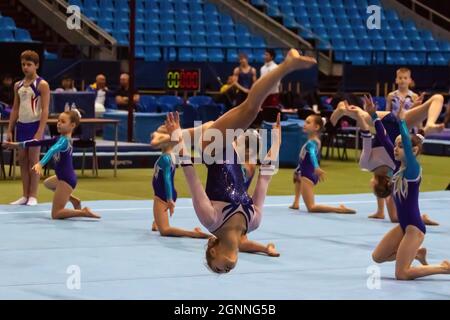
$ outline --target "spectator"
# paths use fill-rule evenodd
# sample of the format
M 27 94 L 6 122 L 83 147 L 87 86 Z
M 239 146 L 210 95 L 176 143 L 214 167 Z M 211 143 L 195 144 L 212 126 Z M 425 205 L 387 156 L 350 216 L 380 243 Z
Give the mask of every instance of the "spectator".
M 107 95 L 109 90 L 107 86 L 106 85 L 106 79 L 105 75 L 99 73 L 96 77 L 96 82 L 88 86 L 87 91 L 94 92 L 96 92 L 95 109 L 96 118 L 100 116 L 106 111 L 105 106 L 106 95 Z
M 264 57 L 265 64 L 261 67 L 260 72 L 262 78 L 268 73 L 278 67 L 278 66 L 274 61 L 276 55 L 274 49 L 266 49 Z M 262 108 L 269 107 L 274 107 L 279 108 L 279 93 L 280 81 L 269 91 L 269 95 L 263 103 Z
M 223 84 L 221 88 L 220 89 L 220 94 L 216 100 L 217 103 L 221 103 L 225 105 L 226 109 L 228 110 L 236 106 L 236 97 L 237 93 L 236 84 L 234 76 L 229 76 L 226 84 Z
M 257 79 L 256 73 L 256 69 L 249 65 L 248 60 L 248 56 L 244 53 L 239 53 L 239 59 L 240 65 L 234 69 L 233 75 L 236 83 L 236 88 L 238 89 L 237 94 L 236 101 L 236 105 L 238 105 L 245 101 L 247 97 L 249 91 L 253 84 Z
M 120 77 L 120 85 L 119 89 L 115 92 L 115 97 L 117 106 L 119 110 L 128 110 L 129 94 L 129 74 L 125 73 L 123 73 Z M 135 111 L 137 109 L 137 105 L 139 102 L 140 97 L 136 90 L 133 90 L 133 106 Z
M 61 87 L 56 89 L 55 92 L 58 93 L 70 93 L 77 92 L 77 90 L 74 85 L 74 81 L 72 77 L 68 75 L 64 75 L 61 82 Z
M 12 76 L 8 74 L 6 74 L 2 77 L 1 81 L 0 94 L 0 102 L 1 102 L 9 106 L 12 106 L 14 99 L 14 84 Z

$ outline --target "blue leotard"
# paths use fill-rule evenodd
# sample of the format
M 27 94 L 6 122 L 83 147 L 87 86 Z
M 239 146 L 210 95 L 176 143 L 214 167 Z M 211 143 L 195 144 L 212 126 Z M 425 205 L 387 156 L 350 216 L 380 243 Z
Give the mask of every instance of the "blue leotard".
M 295 170 L 295 174 L 298 176 L 307 178 L 315 184 L 317 184 L 318 180 L 318 176 L 314 172 L 315 169 L 319 167 L 318 158 L 319 154 L 319 150 L 317 141 L 313 140 L 308 140 L 303 146 L 300 153 L 298 165 Z
M 73 149 L 71 141 L 68 137 L 64 136 L 56 137 L 51 139 L 41 140 L 34 140 L 36 139 L 25 141 L 20 143 L 23 148 L 27 147 L 42 146 L 51 147 L 40 161 L 41 166 L 44 166 L 53 158 L 55 166 L 55 172 L 58 180 L 63 181 L 70 185 L 74 190 L 78 181 L 73 166 L 72 155 Z
M 162 154 L 155 163 L 152 184 L 154 190 L 155 196 L 166 202 L 170 200 L 176 201 L 177 197 L 177 192 L 174 186 L 174 178 L 176 167 L 174 163 L 170 154 Z
M 399 121 L 399 128 L 402 140 L 405 159 L 405 167 L 400 169 L 393 177 L 394 187 L 393 197 L 396 205 L 399 222 L 404 233 L 408 225 L 412 225 L 416 227 L 424 233 L 426 233 L 426 229 L 421 217 L 418 200 L 419 198 L 419 189 L 421 181 L 421 168 L 414 154 L 411 140 L 405 120 Z

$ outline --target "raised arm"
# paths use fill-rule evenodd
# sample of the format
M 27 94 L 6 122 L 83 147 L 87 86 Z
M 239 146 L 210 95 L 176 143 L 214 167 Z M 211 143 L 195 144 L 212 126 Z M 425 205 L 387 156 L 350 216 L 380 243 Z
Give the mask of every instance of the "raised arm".
M 416 179 L 420 174 L 420 165 L 417 160 L 416 156 L 414 153 L 412 144 L 409 132 L 405 121 L 404 119 L 399 121 L 399 126 L 402 142 L 404 153 L 406 168 L 404 176 L 408 179 Z
M 159 165 L 163 171 L 164 185 L 167 198 L 166 200 L 169 201 L 173 200 L 172 188 L 171 171 L 171 163 L 170 156 L 168 155 L 163 155 L 159 161 Z
M 59 138 L 57 137 L 53 137 L 55 138 L 41 140 L 35 139 L 24 141 L 19 143 L 19 146 L 22 148 L 34 147 L 39 146 L 44 146 L 48 147 L 52 146 L 57 142 Z
M 404 102 L 401 102 L 398 114 L 399 120 L 399 128 L 404 152 L 405 164 L 406 167 L 404 175 L 405 178 L 413 180 L 417 178 L 420 174 L 420 165 L 418 162 L 414 153 L 410 135 L 405 119 L 405 115 L 406 113 L 404 109 Z

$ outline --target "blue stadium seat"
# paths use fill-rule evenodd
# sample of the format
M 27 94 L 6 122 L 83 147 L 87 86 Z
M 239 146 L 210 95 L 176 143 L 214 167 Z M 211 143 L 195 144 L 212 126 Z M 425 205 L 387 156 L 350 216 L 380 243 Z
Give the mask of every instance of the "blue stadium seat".
M 98 26 L 106 31 L 106 32 L 110 33 L 114 30 L 112 21 L 101 20 L 98 22 Z
M 162 51 L 163 60 L 166 61 L 175 61 L 177 58 L 177 53 L 175 48 L 171 47 L 167 48 L 168 47 L 164 47 Z
M 251 39 L 251 43 L 253 48 L 255 49 L 259 49 L 267 47 L 263 37 L 253 36 Z
M 200 24 L 193 24 L 192 27 L 192 34 L 194 35 L 198 35 L 202 36 L 206 35 L 206 33 L 205 26 Z
M 51 53 L 46 50 L 44 50 L 44 58 L 47 60 L 56 60 L 58 59 L 58 55 L 54 53 Z
M 190 24 L 181 23 L 177 23 L 176 25 L 175 23 L 175 29 L 176 35 L 183 35 L 190 36 L 192 33 L 190 29 Z
M 175 27 L 173 23 L 168 23 L 162 22 L 160 25 L 160 30 L 162 31 L 162 35 L 166 34 L 175 35 L 176 31 L 175 32 Z
M 179 106 L 180 108 L 183 104 L 183 99 L 177 96 L 172 96 L 166 95 L 164 96 L 160 96 L 157 101 L 158 106 L 158 110 L 161 112 L 168 112 L 175 111 Z
M 369 39 L 359 39 L 358 42 L 359 48 L 362 50 L 372 50 L 374 49 L 374 45 L 373 47 L 372 44 Z
M 342 39 L 338 39 L 334 38 L 330 40 L 334 49 L 339 51 L 340 50 L 345 50 L 347 49 L 343 40 Z
M 179 51 L 179 60 L 182 61 L 192 61 L 193 57 L 192 50 L 188 48 L 180 48 Z
M 136 44 L 135 51 L 135 56 L 138 58 L 144 58 L 145 56 L 145 50 L 143 45 L 140 45 Z
M 221 39 L 220 36 L 216 35 L 207 35 L 206 38 L 206 42 L 208 46 L 215 47 L 221 47 L 222 45 Z
M 154 96 L 148 95 L 140 95 L 139 105 L 138 110 L 138 112 L 153 113 L 157 112 L 158 109 L 157 100 Z
M 0 41 L 7 42 L 11 42 L 15 41 L 15 39 L 12 31 L 10 30 L 0 30 Z
M 159 46 L 160 44 L 160 40 L 158 35 L 156 34 L 144 34 L 144 40 L 146 45 L 151 46 Z
M 218 16 L 207 15 L 203 18 L 205 18 L 205 24 L 208 25 L 215 25 L 219 26 L 220 24 L 218 18 Z
M 428 51 L 431 51 L 436 52 L 440 51 L 438 44 L 438 42 L 434 40 L 425 40 L 425 45 Z
M 222 49 L 208 49 L 208 60 L 212 62 L 223 62 L 224 58 L 223 52 Z
M 379 39 L 375 39 L 371 40 L 374 50 L 386 50 L 386 45 L 384 41 L 385 40 Z
M 233 34 L 227 34 L 222 36 L 222 43 L 225 47 L 232 48 L 236 47 L 236 39 Z
M 245 48 L 251 48 L 252 46 L 252 44 L 250 42 L 250 37 L 248 36 L 243 35 L 239 35 L 238 34 L 236 43 L 238 47 Z
M 434 38 L 431 32 L 427 30 L 421 30 L 420 32 L 419 30 L 420 38 L 423 40 L 428 40 L 433 41 L 434 39 Z
M 160 12 L 170 13 L 174 13 L 175 11 L 173 6 L 171 2 L 167 1 L 161 1 L 160 4 Z
M 182 46 L 191 46 L 191 40 L 189 35 L 185 34 L 178 34 L 180 33 L 176 34 L 176 44 Z
M 226 49 L 226 58 L 227 62 L 237 62 L 238 60 L 238 53 L 236 49 Z
M 427 49 L 424 42 L 421 40 L 412 40 L 411 42 L 413 47 L 415 51 L 426 51 Z
M 174 24 L 175 22 L 175 16 L 174 12 L 160 12 L 160 21 L 169 24 Z
M 221 34 L 221 32 L 218 25 L 206 25 L 206 31 L 207 35 L 220 36 Z
M 395 40 L 389 39 L 391 40 L 386 40 L 386 44 L 387 50 L 401 50 L 401 48 L 399 42 Z
M 14 31 L 15 35 L 15 37 L 16 41 L 25 42 L 32 42 L 32 39 L 28 31 L 24 29 L 19 28 Z
M 0 20 L 0 29 L 3 30 L 9 31 L 17 29 L 15 23 L 13 19 L 9 17 L 1 17 Z
M 160 42 L 162 46 L 171 46 L 175 45 L 175 38 L 173 34 L 167 33 L 162 33 L 161 36 L 161 42 Z
M 197 35 L 195 33 L 192 37 L 192 42 L 194 46 L 206 46 L 206 40 L 205 36 L 201 35 Z
M 448 59 L 445 58 L 442 54 L 437 52 L 434 52 L 429 54 L 428 59 L 429 64 L 434 65 L 444 65 L 448 64 Z
M 207 61 L 207 54 L 206 49 L 200 48 L 194 48 L 193 51 L 193 61 Z
M 388 50 L 387 55 L 386 63 L 392 65 L 402 65 L 406 64 L 406 60 L 401 52 L 389 52 Z
M 406 37 L 411 41 L 416 40 L 422 40 L 418 31 L 414 30 L 406 30 L 405 33 Z

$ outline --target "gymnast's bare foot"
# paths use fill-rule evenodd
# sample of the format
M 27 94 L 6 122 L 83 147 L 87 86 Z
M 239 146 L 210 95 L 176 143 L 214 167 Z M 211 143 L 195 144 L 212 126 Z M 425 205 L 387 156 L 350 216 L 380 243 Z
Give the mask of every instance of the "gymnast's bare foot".
M 429 214 L 422 214 L 422 219 L 425 225 L 434 226 L 438 226 L 439 224 L 439 223 L 431 219 L 428 215 Z
M 355 210 L 348 208 L 343 205 L 341 205 L 340 204 L 339 209 L 337 213 L 344 214 L 355 214 L 356 212 Z
M 368 218 L 373 219 L 381 219 L 381 220 L 385 219 L 385 217 L 384 213 L 380 212 L 377 211 L 377 212 L 373 214 L 368 216 Z
M 333 126 L 336 126 L 339 120 L 342 116 L 344 116 L 346 108 L 344 103 L 339 103 L 337 106 L 337 107 L 333 112 L 330 118 L 330 122 L 331 122 Z
M 158 231 L 158 228 L 155 221 L 153 221 L 152 226 L 152 231 Z
M 444 124 L 435 124 L 433 125 L 429 125 L 425 126 L 424 131 L 425 135 L 442 132 L 444 130 L 445 126 Z
M 286 56 L 286 58 L 284 62 L 287 66 L 293 70 L 307 69 L 318 63 L 317 62 L 316 59 L 308 56 L 304 56 L 300 55 L 298 51 L 295 49 L 291 49 Z
M 101 217 L 93 212 L 90 208 L 86 207 L 81 210 L 84 214 L 84 217 L 99 219 L 101 218 Z
M 293 203 L 290 207 L 289 205 L 289 209 L 295 210 L 299 210 L 299 204 L 297 203 Z
M 275 246 L 273 243 L 269 243 L 267 246 L 267 255 L 271 257 L 278 257 L 281 255 L 276 251 Z
M 428 263 L 426 259 L 427 251 L 427 249 L 425 248 L 420 248 L 417 252 L 417 254 L 415 258 L 417 260 L 423 265 L 428 265 Z

